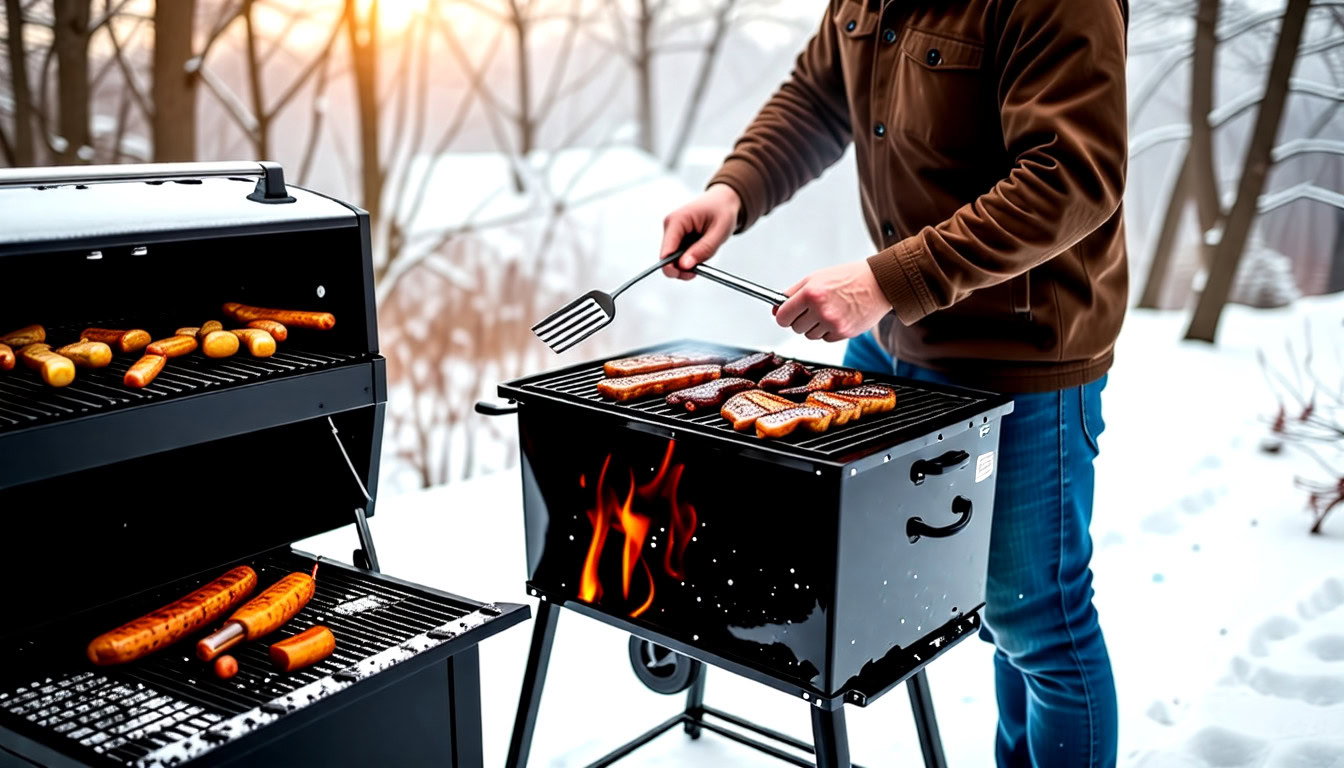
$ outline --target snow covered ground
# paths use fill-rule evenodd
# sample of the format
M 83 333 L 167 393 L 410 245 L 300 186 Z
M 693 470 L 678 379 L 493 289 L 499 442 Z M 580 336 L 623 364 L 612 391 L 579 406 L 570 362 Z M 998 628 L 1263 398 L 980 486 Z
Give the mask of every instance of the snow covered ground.
M 1288 371 L 1287 339 L 1301 352 L 1305 320 L 1310 320 L 1320 372 L 1337 382 L 1342 372 L 1344 300 L 1327 297 L 1275 312 L 1227 311 L 1218 348 L 1180 343 L 1185 313 L 1131 313 L 1104 398 L 1105 419 L 1094 526 L 1097 601 L 1116 670 L 1122 719 L 1121 764 L 1129 768 L 1248 767 L 1281 768 L 1344 768 L 1344 516 L 1327 522 L 1323 536 L 1310 536 L 1303 495 L 1290 486 L 1295 473 L 1328 479 L 1316 461 L 1291 449 L 1274 456 L 1258 450 L 1275 403 L 1254 359 L 1259 348 Z M 526 602 L 521 502 L 517 472 L 505 472 L 431 491 L 383 498 L 372 525 L 385 571 L 480 599 Z M 532 766 L 578 767 L 677 711 L 681 699 L 648 693 L 627 669 L 624 634 L 567 611 L 561 620 L 532 755 Z M 990 766 L 995 715 L 989 646 L 970 639 L 931 666 L 929 674 L 950 765 Z M 486 765 L 503 764 L 531 628 L 526 624 L 482 645 Z M 853 758 L 869 766 L 918 765 L 918 749 L 906 698 L 899 690 L 868 708 L 847 712 Z M 708 703 L 809 739 L 807 707 L 794 699 L 718 671 L 708 677 Z M 623 764 L 650 766 L 771 766 L 780 764 L 711 734 L 693 743 L 676 732 L 661 737 Z M 355 537 L 348 528 L 306 542 L 306 548 L 346 560 Z M 797 340 L 783 349 L 813 359 L 838 358 L 840 347 Z

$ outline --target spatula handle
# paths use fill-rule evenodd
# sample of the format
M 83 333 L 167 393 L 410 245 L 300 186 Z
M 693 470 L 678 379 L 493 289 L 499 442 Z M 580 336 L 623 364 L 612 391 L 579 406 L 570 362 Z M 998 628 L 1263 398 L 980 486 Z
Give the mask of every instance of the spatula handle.
M 788 297 L 780 293 L 745 279 L 704 264 L 699 264 L 691 271 L 710 280 L 778 307 L 784 303 Z
M 610 296 L 613 300 L 621 293 L 637 282 L 665 266 L 674 262 L 682 256 L 700 237 L 700 233 L 690 233 L 684 237 L 676 251 L 654 263 L 613 291 Z

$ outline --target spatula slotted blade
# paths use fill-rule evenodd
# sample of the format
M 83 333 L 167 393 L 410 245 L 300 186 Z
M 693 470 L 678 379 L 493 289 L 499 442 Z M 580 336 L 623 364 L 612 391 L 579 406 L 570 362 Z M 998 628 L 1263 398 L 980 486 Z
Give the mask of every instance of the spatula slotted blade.
M 613 298 L 605 292 L 594 290 L 576 299 L 550 315 L 532 327 L 534 334 L 554 352 L 558 354 L 577 344 L 613 321 L 615 316 L 615 307 Z

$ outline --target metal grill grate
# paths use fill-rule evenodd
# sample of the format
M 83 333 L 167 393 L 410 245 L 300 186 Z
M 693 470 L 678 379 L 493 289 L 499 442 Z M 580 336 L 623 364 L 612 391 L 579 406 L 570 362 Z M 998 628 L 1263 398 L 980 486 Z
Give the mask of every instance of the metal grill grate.
M 596 383 L 605 376 L 599 361 L 527 378 L 501 386 L 501 395 L 526 398 L 526 393 L 531 392 L 653 420 L 680 429 L 690 428 L 702 433 L 782 450 L 799 457 L 832 460 L 894 442 L 902 442 L 917 432 L 936 430 L 999 404 L 972 390 L 938 387 L 878 374 L 865 374 L 865 382 L 880 383 L 894 387 L 897 395 L 896 408 L 891 412 L 863 418 L 820 434 L 800 431 L 782 439 L 763 441 L 751 433 L 736 432 L 716 409 L 696 413 L 669 406 L 661 395 L 621 403 L 605 399 L 596 391 Z M 691 347 L 679 344 L 627 353 L 620 357 L 690 348 L 718 351 L 733 358 L 756 351 L 705 344 Z
M 123 376 L 139 355 L 115 355 L 109 367 L 94 370 L 80 369 L 71 385 L 59 389 L 46 386 L 35 371 L 29 370 L 20 362 L 13 371 L 0 373 L 0 433 L 110 410 L 187 395 L 205 390 L 312 371 L 367 360 L 369 356 L 305 351 L 284 345 L 270 358 L 252 358 L 242 351 L 233 357 L 215 360 L 194 354 L 172 359 L 150 385 L 140 390 L 123 385 Z
M 185 640 L 172 648 L 123 667 L 52 670 L 39 678 L 29 665 L 26 673 L 35 679 L 0 689 L 0 720 L 61 735 L 96 754 L 130 765 L 170 745 L 202 736 L 208 742 L 235 739 L 238 733 L 219 734 L 230 718 L 257 710 L 280 715 L 296 707 L 284 697 L 325 680 L 359 679 L 350 670 L 366 660 L 427 633 L 433 639 L 444 625 L 461 620 L 479 607 L 332 564 L 318 570 L 316 595 L 297 616 L 267 640 L 243 644 L 230 651 L 239 662 L 239 674 L 229 681 L 217 680 L 206 666 L 192 657 L 192 643 Z M 320 623 L 330 627 L 338 640 L 334 655 L 311 667 L 289 674 L 276 672 L 268 657 L 269 643 L 298 633 Z M 259 575 L 259 591 L 290 572 L 311 570 L 313 560 L 290 552 L 250 563 Z

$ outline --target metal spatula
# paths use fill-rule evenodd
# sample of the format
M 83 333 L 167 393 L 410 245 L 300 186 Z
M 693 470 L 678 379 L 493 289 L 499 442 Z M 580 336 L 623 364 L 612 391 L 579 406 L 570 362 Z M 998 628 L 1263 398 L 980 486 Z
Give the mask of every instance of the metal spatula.
M 635 283 L 677 260 L 700 236 L 695 234 L 684 239 L 677 251 L 654 263 L 609 294 L 598 290 L 591 291 L 581 296 L 534 325 L 531 329 L 541 341 L 558 354 L 577 344 L 612 322 L 615 316 L 615 298 Z M 787 297 L 777 292 L 712 267 L 700 265 L 693 271 L 711 280 L 777 306 L 783 303 Z

